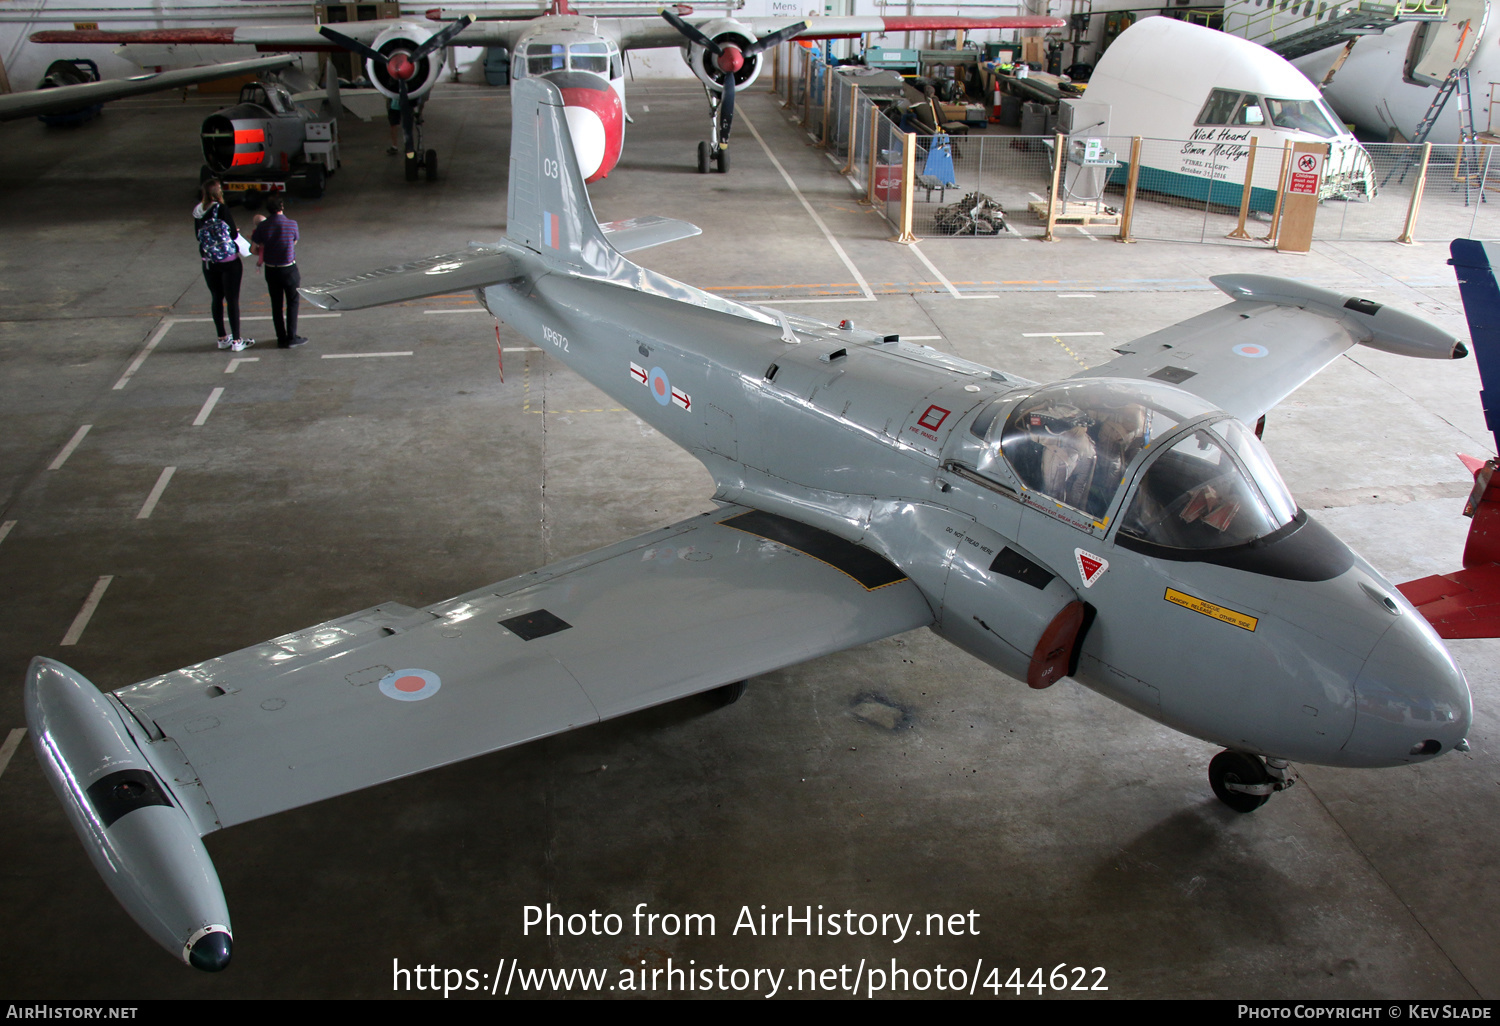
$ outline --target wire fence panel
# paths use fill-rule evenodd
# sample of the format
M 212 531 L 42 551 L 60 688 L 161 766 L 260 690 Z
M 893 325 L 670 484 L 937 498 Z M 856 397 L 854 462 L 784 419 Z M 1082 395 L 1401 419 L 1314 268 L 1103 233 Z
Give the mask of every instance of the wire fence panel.
M 1419 216 L 1413 235 L 1415 241 L 1446 241 L 1460 237 L 1487 239 L 1500 238 L 1500 212 L 1494 209 L 1500 198 L 1500 157 L 1493 157 L 1494 146 L 1432 145 Z
M 1046 230 L 1045 207 L 1051 179 L 1050 139 L 997 135 L 952 137 L 918 136 L 916 142 L 913 231 L 918 237 L 976 234 L 1018 238 L 1042 236 Z M 997 203 L 1004 212 L 1004 219 L 970 217 L 971 210 L 984 199 Z

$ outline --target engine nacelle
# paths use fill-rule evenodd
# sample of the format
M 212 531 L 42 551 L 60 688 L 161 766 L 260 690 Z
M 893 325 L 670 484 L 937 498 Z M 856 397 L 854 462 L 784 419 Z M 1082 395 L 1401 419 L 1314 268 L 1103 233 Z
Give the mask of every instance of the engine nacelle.
M 372 43 L 372 47 L 386 58 L 385 63 L 366 58 L 365 71 L 372 85 L 385 96 L 394 99 L 399 96 L 399 82 L 392 66 L 392 59 L 404 54 L 407 58 L 436 33 L 416 24 L 406 23 L 387 30 Z M 407 80 L 407 94 L 413 100 L 418 100 L 430 92 L 440 78 L 442 59 L 442 47 L 411 63 L 413 70 Z
M 735 74 L 737 90 L 747 87 L 755 81 L 760 71 L 762 54 L 744 56 L 742 50 L 759 39 L 750 26 L 733 19 L 724 18 L 711 21 L 696 27 L 721 47 L 734 47 L 743 56 L 743 64 Z M 726 74 L 719 66 L 718 58 L 700 43 L 688 43 L 682 47 L 684 59 L 695 75 L 711 89 L 721 92 Z

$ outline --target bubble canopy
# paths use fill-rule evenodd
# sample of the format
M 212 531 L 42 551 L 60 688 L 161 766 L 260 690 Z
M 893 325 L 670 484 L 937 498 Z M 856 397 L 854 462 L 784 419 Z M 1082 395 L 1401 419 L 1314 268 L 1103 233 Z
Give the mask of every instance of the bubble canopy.
M 1101 521 L 1115 501 L 1137 456 L 1164 443 L 1159 450 L 1148 454 L 1135 491 L 1120 521 L 1120 535 L 1167 548 L 1196 550 L 1232 547 L 1255 541 L 1291 523 L 1297 508 L 1262 444 L 1243 424 L 1226 416 L 1200 398 L 1173 386 L 1137 380 L 1085 379 L 1045 386 L 1017 401 L 1001 423 L 995 412 L 977 417 L 972 430 L 1000 454 L 1023 486 Z

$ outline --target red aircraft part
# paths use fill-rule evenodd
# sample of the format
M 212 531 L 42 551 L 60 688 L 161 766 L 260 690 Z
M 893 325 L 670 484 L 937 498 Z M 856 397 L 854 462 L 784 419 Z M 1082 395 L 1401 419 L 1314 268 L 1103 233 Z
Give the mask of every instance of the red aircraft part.
M 1430 622 L 1440 637 L 1447 639 L 1500 637 L 1500 479 L 1496 478 L 1497 460 L 1482 462 L 1472 457 L 1459 456 L 1475 477 L 1475 485 L 1464 511 L 1472 520 L 1463 556 L 1464 569 L 1447 574 L 1427 577 L 1398 585 L 1398 589 Z
M 623 142 L 623 112 L 618 95 L 613 88 L 607 87 L 600 89 L 581 87 L 569 87 L 560 89 L 565 106 L 589 111 L 598 118 L 603 130 L 603 150 L 598 167 L 585 181 L 591 183 L 607 176 L 617 163 L 621 154 Z M 585 163 L 584 154 L 579 154 L 581 164 Z
M 1028 668 L 1027 683 L 1032 689 L 1043 689 L 1068 675 L 1075 646 L 1086 618 L 1084 603 L 1075 600 L 1062 608 L 1043 632 L 1036 646 Z

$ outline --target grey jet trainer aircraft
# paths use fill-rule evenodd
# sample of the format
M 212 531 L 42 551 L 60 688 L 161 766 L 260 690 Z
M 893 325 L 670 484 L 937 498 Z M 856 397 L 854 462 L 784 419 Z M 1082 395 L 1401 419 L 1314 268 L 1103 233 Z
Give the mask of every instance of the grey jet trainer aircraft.
M 687 224 L 657 217 L 599 225 L 589 204 L 558 87 L 533 76 L 515 83 L 506 238 L 493 243 L 302 290 L 317 305 L 337 311 L 473 289 L 491 311 L 702 461 L 715 478 L 717 510 L 421 609 L 388 603 L 106 694 L 58 661 L 34 659 L 24 693 L 27 718 L 44 769 L 100 874 L 134 919 L 170 953 L 204 970 L 222 969 L 231 955 L 230 915 L 201 836 L 224 827 L 704 691 L 734 699 L 746 678 L 922 626 L 1039 689 L 1066 675 L 1171 727 L 1225 747 L 1209 768 L 1215 794 L 1245 812 L 1295 780 L 1288 760 L 1349 767 L 1400 766 L 1464 748 L 1472 710 L 1467 682 L 1429 625 L 1390 583 L 1296 505 L 1249 424 L 1355 342 L 1414 357 L 1452 358 L 1466 352 L 1451 334 L 1387 306 L 1261 275 L 1216 278 L 1230 303 L 1138 340 L 1113 361 L 1058 383 L 1040 384 L 850 326 L 834 327 L 725 300 L 637 265 L 621 254 L 698 232 Z

